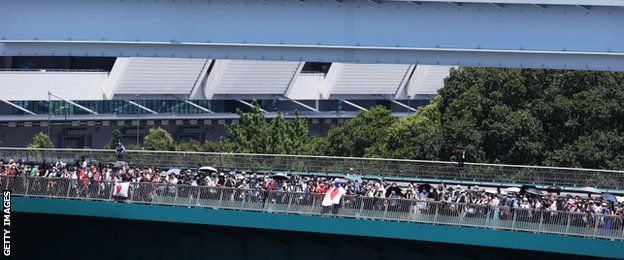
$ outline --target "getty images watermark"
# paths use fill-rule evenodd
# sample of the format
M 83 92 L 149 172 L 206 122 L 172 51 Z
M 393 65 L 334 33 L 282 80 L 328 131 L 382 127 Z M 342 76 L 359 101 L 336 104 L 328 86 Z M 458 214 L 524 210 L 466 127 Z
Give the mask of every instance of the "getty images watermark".
M 2 219 L 3 225 L 3 254 L 7 257 L 11 255 L 11 233 L 10 229 L 11 223 L 11 190 L 3 190 L 3 204 L 2 202 L 3 209 L 3 221 Z

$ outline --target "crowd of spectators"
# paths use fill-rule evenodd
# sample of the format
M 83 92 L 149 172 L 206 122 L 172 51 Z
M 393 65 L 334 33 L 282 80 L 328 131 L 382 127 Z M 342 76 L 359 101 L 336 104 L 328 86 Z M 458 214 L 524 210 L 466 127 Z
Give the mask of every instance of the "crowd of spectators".
M 500 207 L 511 209 L 534 209 L 546 211 L 560 211 L 622 216 L 624 212 L 624 205 L 621 201 L 599 194 L 562 194 L 558 192 L 545 193 L 538 195 L 529 193 L 524 190 L 499 188 L 482 188 L 475 186 L 401 182 L 392 182 L 381 179 L 361 179 L 352 168 L 341 178 L 291 174 L 292 175 L 237 171 L 226 171 L 215 169 L 215 171 L 203 172 L 197 170 L 161 169 L 153 166 L 132 168 L 120 161 L 115 165 L 90 165 L 84 159 L 70 165 L 60 160 L 54 162 L 30 163 L 19 160 L 0 161 L 0 171 L 3 176 L 8 175 L 68 179 L 76 181 L 105 181 L 147 183 L 161 183 L 179 185 L 240 188 L 261 191 L 292 192 L 315 194 L 324 194 L 337 183 L 345 189 L 347 198 L 360 196 L 370 198 L 439 202 Z

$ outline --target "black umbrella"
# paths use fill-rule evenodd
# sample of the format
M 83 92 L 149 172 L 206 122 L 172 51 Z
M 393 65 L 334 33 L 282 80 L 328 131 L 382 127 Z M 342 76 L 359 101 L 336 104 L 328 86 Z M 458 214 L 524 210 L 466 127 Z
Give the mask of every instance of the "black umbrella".
M 426 183 L 421 185 L 418 187 L 419 192 L 420 191 L 425 190 L 429 191 L 432 187 L 429 183 Z
M 275 174 L 270 177 L 274 179 L 275 180 L 285 180 L 289 178 L 286 174 L 282 173 L 277 173 L 279 174 Z
M 544 191 L 534 188 L 528 188 L 527 190 L 526 188 L 526 193 L 535 195 L 540 196 L 547 196 L 548 194 L 548 192 Z
M 551 192 L 557 193 L 561 192 L 561 188 L 557 186 L 551 186 L 545 189 L 549 192 Z
M 386 197 L 389 197 L 392 193 L 393 190 L 397 195 L 402 196 L 402 189 L 397 186 L 393 186 L 389 188 L 388 188 L 386 192 Z

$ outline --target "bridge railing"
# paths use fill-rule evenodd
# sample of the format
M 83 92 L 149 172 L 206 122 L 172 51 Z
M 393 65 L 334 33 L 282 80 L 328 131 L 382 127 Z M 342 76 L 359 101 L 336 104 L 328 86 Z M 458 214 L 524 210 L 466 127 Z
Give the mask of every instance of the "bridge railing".
M 364 158 L 260 154 L 181 152 L 155 151 L 127 151 L 124 155 L 124 160 L 133 166 L 152 166 L 194 168 L 201 166 L 211 166 L 228 169 L 268 171 L 304 172 L 327 173 L 343 173 L 353 167 L 359 174 L 386 177 L 398 177 L 417 178 L 437 180 L 455 180 L 478 181 L 508 183 L 552 185 L 581 187 L 588 186 L 615 189 L 621 189 L 624 185 L 624 171 L 617 171 L 552 167 L 527 166 L 467 163 L 462 168 L 453 162 Z M 53 162 L 60 158 L 66 162 L 71 163 L 83 157 L 91 162 L 100 162 L 106 164 L 114 164 L 117 160 L 114 150 L 90 149 L 37 149 L 15 148 L 0 148 L 0 158 L 7 160 L 11 158 L 37 162 L 45 159 L 49 162 Z
M 126 203 L 135 203 L 159 205 L 169 205 L 218 209 L 226 209 L 309 215 L 323 215 L 363 219 L 440 224 L 508 230 L 535 232 L 620 240 L 624 239 L 623 219 L 622 215 L 607 215 L 526 209 L 512 209 L 507 207 L 439 202 L 354 196 L 343 196 L 340 205 L 333 207 L 323 207 L 321 203 L 323 199 L 322 194 L 258 190 L 215 187 L 142 183 L 130 183 L 128 197 L 123 199 Z M 3 188 L 11 190 L 14 195 L 32 197 L 110 201 L 120 199 L 113 197 L 115 186 L 114 182 L 33 177 L 1 177 L 0 184 Z

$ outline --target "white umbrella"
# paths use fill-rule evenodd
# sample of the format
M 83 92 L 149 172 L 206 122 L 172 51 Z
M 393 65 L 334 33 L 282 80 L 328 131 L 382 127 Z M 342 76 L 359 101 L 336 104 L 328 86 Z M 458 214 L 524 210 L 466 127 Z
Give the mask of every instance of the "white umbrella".
M 173 168 L 171 170 L 170 168 L 167 172 L 168 175 L 173 173 L 174 174 L 177 176 L 178 175 L 180 175 L 181 169 Z
M 593 187 L 584 187 L 580 189 L 582 191 L 593 194 L 600 194 L 601 192 L 601 191 Z
M 498 192 L 496 188 L 484 188 L 485 192 L 488 193 L 493 194 L 497 194 Z
M 505 191 L 511 193 L 519 193 L 521 189 L 517 187 L 508 187 L 510 188 L 506 188 Z
M 209 166 L 203 166 L 205 167 L 200 167 L 198 170 L 198 172 L 217 172 L 217 169 L 213 167 Z

